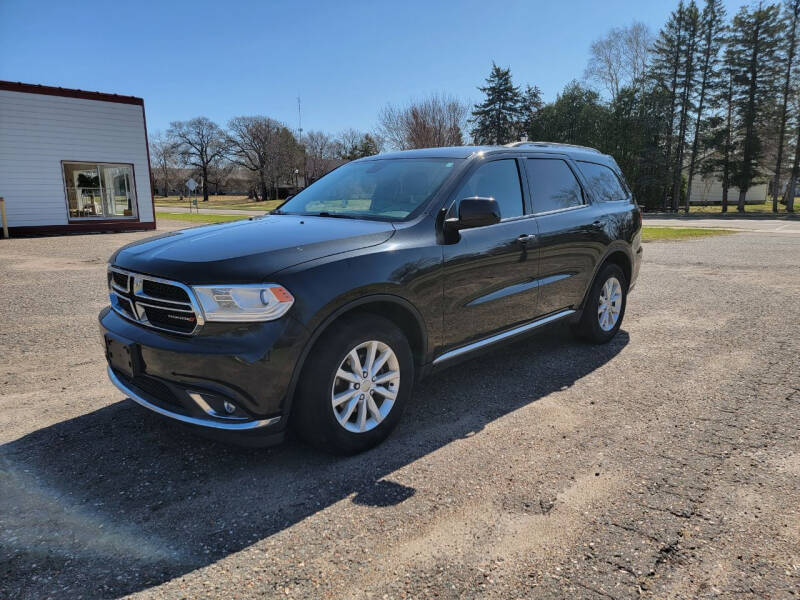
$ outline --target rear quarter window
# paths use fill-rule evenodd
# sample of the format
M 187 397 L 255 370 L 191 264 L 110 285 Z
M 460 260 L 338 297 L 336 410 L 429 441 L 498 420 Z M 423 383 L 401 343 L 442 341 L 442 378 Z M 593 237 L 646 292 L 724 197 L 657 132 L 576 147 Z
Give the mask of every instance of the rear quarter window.
M 630 196 L 625 185 L 620 179 L 618 175 L 610 168 L 600 164 L 582 161 L 578 161 L 579 167 L 588 181 L 591 189 L 598 200 L 603 202 L 622 201 L 630 201 Z

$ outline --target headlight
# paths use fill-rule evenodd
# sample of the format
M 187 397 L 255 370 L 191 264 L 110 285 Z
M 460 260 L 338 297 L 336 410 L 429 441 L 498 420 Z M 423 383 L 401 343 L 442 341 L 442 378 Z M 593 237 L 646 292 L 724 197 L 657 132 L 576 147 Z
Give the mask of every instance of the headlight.
M 283 287 L 275 284 L 265 284 L 263 285 L 214 286 L 196 286 L 192 288 L 200 303 L 207 321 L 238 322 L 256 322 L 273 320 L 282 316 L 290 309 L 294 302 L 293 296 Z

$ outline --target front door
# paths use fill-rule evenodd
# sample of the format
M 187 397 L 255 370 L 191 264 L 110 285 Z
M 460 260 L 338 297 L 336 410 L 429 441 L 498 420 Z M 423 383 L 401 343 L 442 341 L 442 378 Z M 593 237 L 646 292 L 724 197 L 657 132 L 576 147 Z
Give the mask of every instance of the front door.
M 444 337 L 445 348 L 454 348 L 531 319 L 536 314 L 537 292 L 537 266 L 535 240 L 537 232 L 535 219 L 527 214 L 517 159 L 510 158 L 491 161 L 478 166 L 467 178 L 454 197 L 456 202 L 450 214 L 457 214 L 457 204 L 461 199 L 476 196 L 494 198 L 500 209 L 502 221 L 494 225 L 460 231 L 460 241 L 444 246 Z

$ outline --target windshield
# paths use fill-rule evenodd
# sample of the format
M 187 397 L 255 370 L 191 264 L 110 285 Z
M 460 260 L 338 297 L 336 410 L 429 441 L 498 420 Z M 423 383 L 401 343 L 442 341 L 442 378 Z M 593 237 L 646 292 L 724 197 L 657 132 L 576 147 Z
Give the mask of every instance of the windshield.
M 283 214 L 316 215 L 398 221 L 407 219 L 419 208 L 425 205 L 436 193 L 461 159 L 426 158 L 422 159 L 383 159 L 348 163 L 328 174 L 286 202 L 277 212 Z

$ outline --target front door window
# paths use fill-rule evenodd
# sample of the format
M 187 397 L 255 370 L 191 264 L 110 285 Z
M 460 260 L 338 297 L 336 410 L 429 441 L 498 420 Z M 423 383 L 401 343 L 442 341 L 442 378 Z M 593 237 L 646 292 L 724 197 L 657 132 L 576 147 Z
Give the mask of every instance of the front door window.
M 136 199 L 133 184 L 132 165 L 103 163 L 65 163 L 63 165 L 68 208 L 70 220 L 98 218 L 108 219 L 136 217 Z

